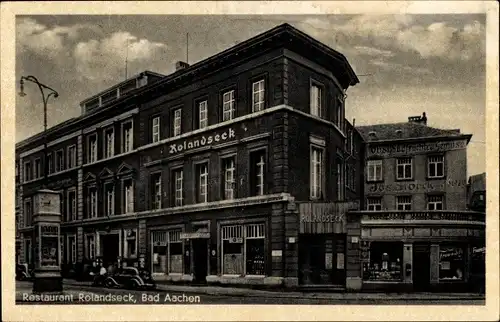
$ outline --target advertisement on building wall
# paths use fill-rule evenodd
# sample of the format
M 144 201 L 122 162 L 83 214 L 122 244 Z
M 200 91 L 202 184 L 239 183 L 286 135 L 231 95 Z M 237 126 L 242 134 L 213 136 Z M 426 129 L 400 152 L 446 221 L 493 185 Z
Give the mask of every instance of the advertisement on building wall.
M 453 180 L 449 179 L 436 182 L 397 182 L 385 184 L 384 183 L 376 184 L 371 184 L 367 186 L 367 192 L 372 193 L 420 193 L 445 191 L 449 188 L 461 188 L 465 189 L 467 185 L 466 180 Z
M 376 156 L 381 157 L 391 157 L 400 155 L 417 154 L 423 154 L 441 152 L 455 150 L 466 149 L 467 145 L 466 140 L 456 140 L 454 141 L 424 142 L 420 143 L 398 143 L 370 145 L 367 148 L 367 157 L 372 157 Z
M 193 149 L 211 145 L 216 144 L 228 142 L 234 140 L 236 137 L 235 131 L 232 127 L 224 131 L 219 131 L 211 133 L 197 137 L 178 141 L 172 144 L 169 144 L 169 154 L 174 155 L 179 153 L 186 152 Z

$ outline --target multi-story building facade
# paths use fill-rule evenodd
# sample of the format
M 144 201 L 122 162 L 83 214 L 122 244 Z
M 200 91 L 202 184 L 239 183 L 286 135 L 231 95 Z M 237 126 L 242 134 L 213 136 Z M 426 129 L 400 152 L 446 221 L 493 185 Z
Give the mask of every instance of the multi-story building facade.
M 482 173 L 476 175 L 470 176 L 468 182 L 467 191 L 468 209 L 476 211 L 485 212 L 486 208 L 486 173 Z
M 346 57 L 285 23 L 192 66 L 181 62 L 173 74 L 165 76 L 147 72 L 119 84 L 81 103 L 82 115 L 48 130 L 45 136 L 39 134 L 16 145 L 16 160 L 21 168 L 19 180 L 21 261 L 30 262 L 32 254 L 31 239 L 32 194 L 42 187 L 60 191 L 63 222 L 61 226 L 62 256 L 66 272 L 75 269 L 101 256 L 106 263 L 134 264 L 143 260 L 157 280 L 233 283 L 304 285 L 319 284 L 345 287 L 347 277 L 360 269 L 358 264 L 352 265 L 346 258 L 352 247 L 346 243 L 347 232 L 346 213 L 350 205 L 363 207 L 363 145 L 361 136 L 345 118 L 345 90 L 359 82 Z M 49 170 L 47 180 L 44 180 L 45 159 Z M 46 138 L 47 149 L 42 148 Z
M 355 225 L 360 231 L 361 262 L 363 269 L 363 288 L 435 289 L 465 289 L 473 284 L 473 273 L 477 264 L 473 259 L 474 250 L 484 248 L 484 213 L 467 212 L 467 160 L 466 149 L 472 135 L 461 134 L 459 130 L 445 130 L 428 127 L 425 112 L 422 117 L 410 117 L 407 123 L 384 124 L 358 127 L 365 141 L 365 211 L 350 213 L 352 217 L 359 216 L 360 221 Z

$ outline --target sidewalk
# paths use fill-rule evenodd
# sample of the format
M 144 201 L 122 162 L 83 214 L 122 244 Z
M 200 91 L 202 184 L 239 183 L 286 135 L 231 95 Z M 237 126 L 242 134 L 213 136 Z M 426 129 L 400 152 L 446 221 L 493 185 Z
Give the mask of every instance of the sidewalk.
M 485 295 L 474 293 L 431 293 L 427 292 L 411 293 L 365 293 L 343 292 L 336 293 L 316 292 L 286 292 L 258 290 L 253 289 L 215 286 L 197 286 L 177 285 L 157 283 L 157 289 L 162 291 L 173 292 L 191 293 L 220 296 L 266 297 L 269 298 L 302 298 L 344 300 L 412 300 L 457 300 L 461 299 L 472 300 L 480 300 L 485 299 Z M 90 282 L 80 282 L 68 279 L 64 279 L 64 285 L 84 285 L 88 286 Z

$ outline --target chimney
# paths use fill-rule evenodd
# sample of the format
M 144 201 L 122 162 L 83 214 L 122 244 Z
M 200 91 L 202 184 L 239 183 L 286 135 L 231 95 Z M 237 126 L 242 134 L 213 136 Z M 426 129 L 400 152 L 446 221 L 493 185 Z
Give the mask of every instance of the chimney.
M 426 114 L 427 113 L 423 112 L 422 116 L 414 116 L 408 117 L 408 122 L 411 123 L 416 123 L 420 124 L 427 125 L 427 119 Z
M 177 71 L 188 68 L 190 65 L 188 63 L 181 61 L 177 61 L 175 67 L 176 71 Z

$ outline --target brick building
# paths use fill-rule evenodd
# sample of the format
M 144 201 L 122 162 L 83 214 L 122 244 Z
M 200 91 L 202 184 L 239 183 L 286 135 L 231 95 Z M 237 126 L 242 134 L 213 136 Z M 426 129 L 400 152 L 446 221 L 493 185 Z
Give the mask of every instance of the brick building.
M 361 134 L 345 119 L 345 90 L 359 82 L 346 57 L 285 23 L 194 65 L 178 62 L 176 72 L 167 76 L 145 72 L 81 102 L 82 115 L 47 130 L 47 155 L 44 159 L 43 134 L 36 135 L 17 144 L 16 161 L 20 168 L 18 195 L 19 243 L 19 261 L 30 262 L 32 253 L 31 238 L 32 194 L 43 186 L 61 192 L 62 223 L 61 228 L 62 259 L 65 274 L 81 270 L 84 264 L 99 256 L 106 262 L 133 265 L 143 258 L 157 280 L 250 284 L 346 286 L 350 277 L 360 271 L 360 263 L 347 261 L 348 254 L 355 252 L 346 239 L 348 234 L 346 214 L 349 207 L 363 207 L 363 165 L 364 151 Z M 43 179 L 44 160 L 49 168 L 47 183 Z

